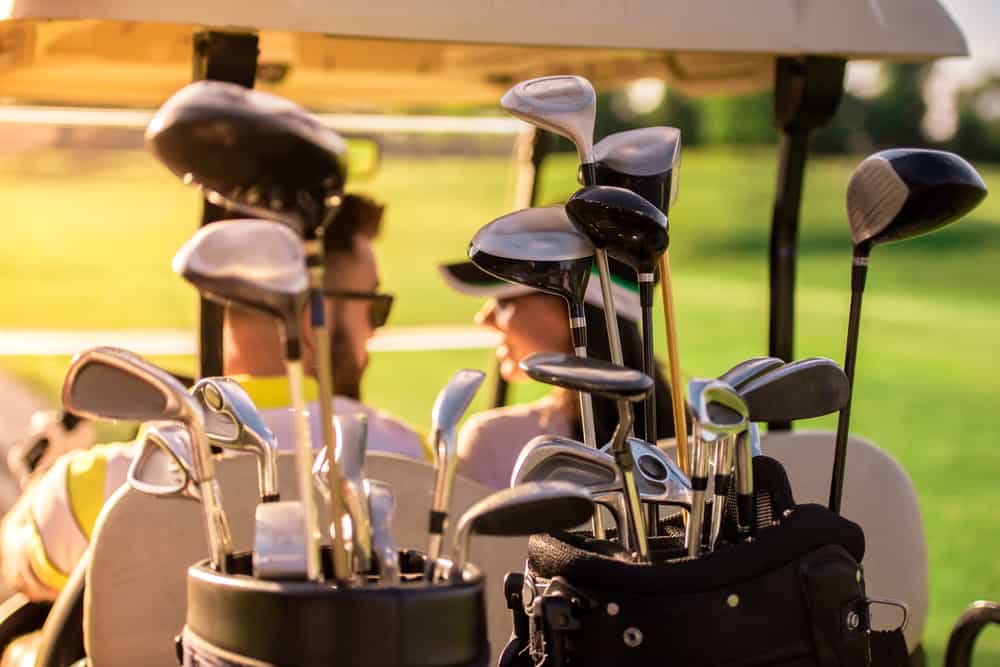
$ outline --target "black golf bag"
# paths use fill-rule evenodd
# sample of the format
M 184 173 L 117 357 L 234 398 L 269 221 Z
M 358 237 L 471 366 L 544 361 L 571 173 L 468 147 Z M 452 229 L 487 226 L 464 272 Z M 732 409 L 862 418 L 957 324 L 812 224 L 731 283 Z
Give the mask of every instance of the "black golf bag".
M 717 550 L 693 560 L 686 555 L 680 523 L 668 523 L 650 543 L 652 565 L 634 565 L 618 545 L 576 534 L 539 535 L 531 537 L 526 573 L 508 575 L 504 590 L 515 620 L 515 631 L 501 659 L 502 667 L 629 666 L 675 665 L 689 667 L 898 667 L 910 664 L 901 629 L 887 632 L 872 631 L 861 563 L 865 544 L 861 527 L 818 505 L 795 505 L 784 469 L 773 459 L 758 456 L 754 462 L 756 531 L 752 541 L 738 540 L 730 511 Z

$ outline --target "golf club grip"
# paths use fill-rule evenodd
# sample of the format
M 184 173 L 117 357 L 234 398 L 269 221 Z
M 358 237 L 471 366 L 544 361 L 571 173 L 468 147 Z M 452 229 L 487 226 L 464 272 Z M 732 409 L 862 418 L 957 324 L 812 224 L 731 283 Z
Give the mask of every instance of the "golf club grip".
M 835 445 L 835 450 L 828 508 L 839 515 L 841 506 L 844 478 L 846 469 L 847 441 L 849 434 L 850 413 L 853 396 L 853 388 L 863 291 L 852 291 L 844 369 L 848 382 L 848 397 L 845 405 L 839 414 Z

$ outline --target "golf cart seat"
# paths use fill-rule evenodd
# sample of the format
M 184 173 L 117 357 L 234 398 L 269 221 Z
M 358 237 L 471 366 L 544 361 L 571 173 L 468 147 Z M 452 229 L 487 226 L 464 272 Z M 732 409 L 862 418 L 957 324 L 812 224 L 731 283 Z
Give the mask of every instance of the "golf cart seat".
M 914 653 L 920 644 L 928 612 L 928 555 L 918 498 L 910 476 L 895 459 L 873 444 L 856 436 L 850 436 L 842 508 L 843 515 L 861 525 L 865 533 L 866 550 L 863 562 L 867 591 L 870 596 L 893 598 L 905 602 L 909 607 L 908 623 L 904 631 L 909 652 Z M 796 502 L 827 504 L 834 449 L 835 433 L 827 431 L 792 431 L 765 434 L 762 439 L 763 452 L 781 462 L 786 468 Z M 872 605 L 872 622 L 877 629 L 895 628 L 901 620 L 901 611 L 886 605 Z
M 101 513 L 91 544 L 91 565 L 87 575 L 84 602 L 84 639 L 90 663 L 97 666 L 142 665 L 149 667 L 176 667 L 177 661 L 173 639 L 184 626 L 187 566 L 208 556 L 202 509 L 193 501 L 178 497 L 154 498 L 124 486 L 113 495 Z M 395 536 L 399 547 L 426 550 L 428 517 L 434 474 L 432 465 L 395 455 L 369 452 L 366 463 L 366 477 L 391 483 L 396 495 Z M 503 577 L 509 571 L 523 570 L 527 538 L 481 538 L 473 541 L 471 560 L 487 573 L 487 613 L 492 651 L 499 652 L 509 637 L 511 621 L 502 593 Z M 231 455 L 219 461 L 217 472 L 236 550 L 248 550 L 252 547 L 254 509 L 258 501 L 256 460 L 250 455 Z M 452 527 L 465 509 L 490 492 L 487 488 L 459 477 L 455 481 L 451 507 Z M 283 500 L 297 498 L 293 455 L 283 451 L 279 457 L 279 475 Z M 326 513 L 320 501 L 320 519 L 326 524 Z

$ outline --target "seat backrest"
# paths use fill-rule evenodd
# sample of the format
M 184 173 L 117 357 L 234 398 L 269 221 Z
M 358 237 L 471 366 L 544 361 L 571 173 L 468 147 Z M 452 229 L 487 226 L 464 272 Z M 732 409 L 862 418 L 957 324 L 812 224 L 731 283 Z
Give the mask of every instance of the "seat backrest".
M 842 507 L 842 515 L 859 524 L 865 532 L 866 552 L 863 562 L 868 595 L 893 598 L 904 601 L 910 608 L 909 622 L 904 633 L 911 652 L 921 640 L 928 613 L 928 571 L 927 548 L 918 499 L 914 486 L 908 474 L 896 460 L 875 445 L 853 435 L 848 440 L 848 451 Z M 827 431 L 768 432 L 762 439 L 762 452 L 782 462 L 788 474 L 796 502 L 828 504 L 834 449 L 835 434 Z M 873 605 L 872 610 L 873 623 L 879 630 L 896 626 L 900 618 L 900 612 L 884 605 Z
M 176 667 L 173 638 L 184 626 L 187 566 L 208 556 L 202 510 L 196 502 L 180 498 L 153 498 L 124 486 L 115 493 L 102 511 L 91 542 L 91 565 L 87 576 L 84 609 L 84 637 L 89 658 L 96 667 L 132 664 L 153 667 Z M 433 467 L 424 462 L 374 451 L 368 455 L 365 476 L 392 484 L 396 495 L 394 530 L 399 547 L 426 550 L 429 505 L 433 487 Z M 508 638 L 512 623 L 502 595 L 503 576 L 509 571 L 523 571 L 527 538 L 474 538 L 470 560 L 482 568 L 487 578 L 487 616 L 492 653 L 496 656 Z M 217 471 L 236 550 L 252 549 L 254 510 L 258 501 L 256 462 L 251 455 L 233 455 L 220 460 Z M 455 480 L 450 526 L 454 527 L 461 512 L 491 491 L 485 487 L 460 477 Z M 297 499 L 293 454 L 284 452 L 278 457 L 282 499 Z M 328 523 L 323 503 L 319 501 L 322 525 Z

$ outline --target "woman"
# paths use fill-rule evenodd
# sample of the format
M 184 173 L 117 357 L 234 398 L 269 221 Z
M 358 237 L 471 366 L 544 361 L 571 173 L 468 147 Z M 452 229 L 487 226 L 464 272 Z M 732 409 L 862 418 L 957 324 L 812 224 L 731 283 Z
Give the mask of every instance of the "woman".
M 572 354 L 566 301 L 526 287 L 503 282 L 465 262 L 440 267 L 446 282 L 460 293 L 490 297 L 474 318 L 476 323 L 496 330 L 502 336 L 496 351 L 501 376 L 509 383 L 528 380 L 519 365 L 520 361 L 535 352 L 554 351 Z M 507 488 L 516 459 L 524 445 L 535 436 L 546 434 L 566 436 L 583 441 L 578 398 L 575 392 L 554 388 L 548 395 L 532 403 L 495 408 L 470 416 L 459 434 L 458 473 L 494 488 Z M 631 368 L 642 368 L 642 345 L 637 324 L 640 314 L 637 288 L 632 270 L 612 262 L 613 290 L 624 363 Z M 595 272 L 590 281 L 585 300 L 589 356 L 610 361 L 610 348 L 604 318 L 599 281 Z M 658 438 L 673 437 L 673 421 L 669 387 L 658 368 L 655 373 Z M 617 409 L 612 401 L 594 396 L 593 401 L 597 439 L 600 444 L 609 441 L 617 423 Z M 644 433 L 643 409 L 635 411 L 635 433 Z

